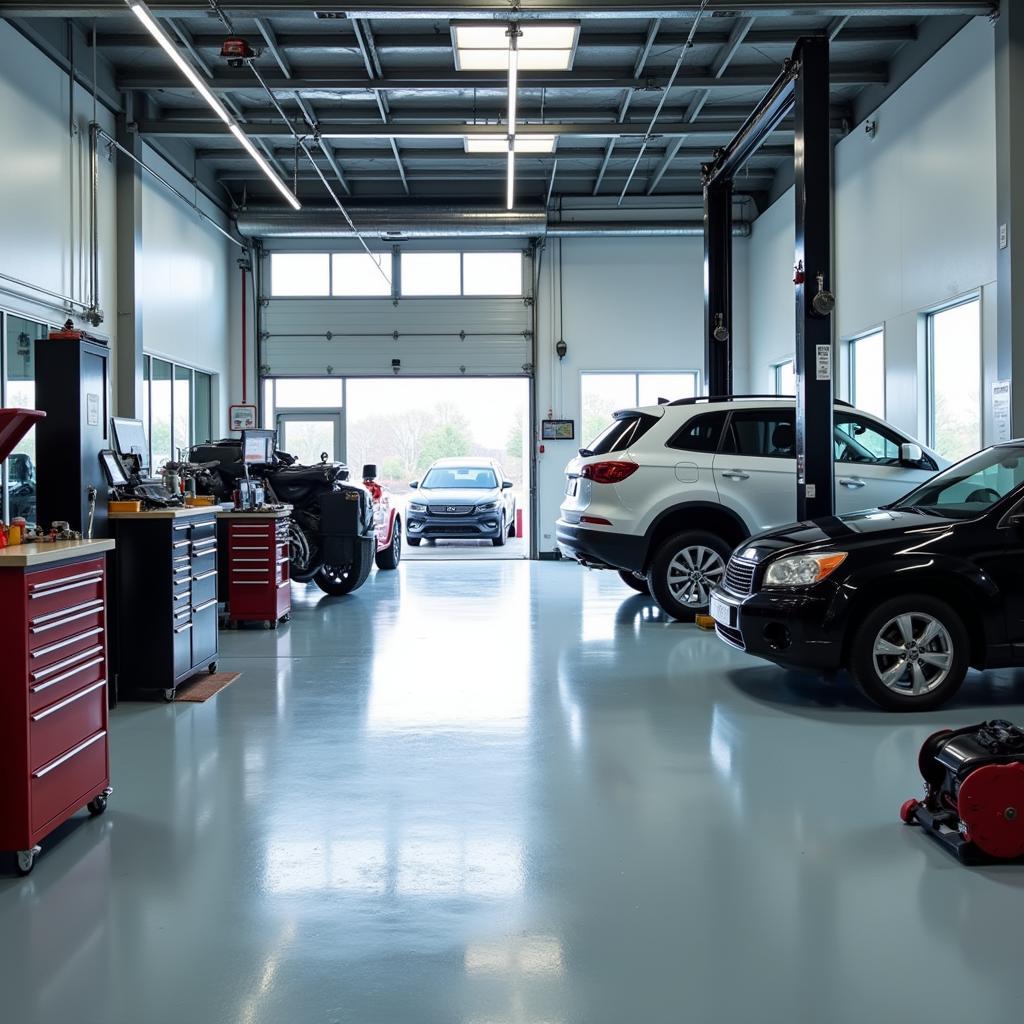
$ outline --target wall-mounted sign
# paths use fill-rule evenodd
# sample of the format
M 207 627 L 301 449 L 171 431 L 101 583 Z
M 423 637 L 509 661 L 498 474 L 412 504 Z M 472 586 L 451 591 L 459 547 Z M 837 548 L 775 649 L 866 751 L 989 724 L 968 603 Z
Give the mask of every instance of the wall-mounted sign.
M 255 429 L 257 425 L 257 409 L 255 405 L 241 404 L 237 404 L 229 406 L 229 430 L 236 431 Z
M 553 419 L 549 420 L 543 420 L 541 434 L 542 440 L 572 440 L 574 437 L 574 420 L 568 419 Z
M 991 388 L 991 393 L 993 424 L 993 433 L 992 442 L 997 443 L 1009 441 L 1012 435 L 1011 426 L 1011 397 L 1010 388 L 1012 383 L 1008 380 L 999 380 L 992 383 Z

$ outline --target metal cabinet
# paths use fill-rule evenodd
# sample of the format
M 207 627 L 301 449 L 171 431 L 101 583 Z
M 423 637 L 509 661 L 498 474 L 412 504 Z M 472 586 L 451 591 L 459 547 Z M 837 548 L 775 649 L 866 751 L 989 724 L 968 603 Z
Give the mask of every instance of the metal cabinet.
M 114 617 L 116 633 L 115 691 L 117 699 L 173 699 L 177 687 L 198 671 L 215 671 L 218 656 L 217 581 L 218 547 L 215 514 L 210 508 L 111 515 L 112 529 L 116 539 Z
M 39 851 L 38 842 L 87 804 L 92 814 L 104 811 L 109 790 L 109 763 L 107 733 L 107 663 L 106 560 L 101 556 L 46 562 L 44 566 L 0 567 L 0 646 L 3 650 L 5 670 L 0 675 L 0 694 L 5 712 L 0 720 L 0 848 L 17 851 L 19 872 L 28 873 Z
M 262 621 L 266 628 L 275 628 L 280 621 L 290 618 L 290 518 L 286 512 L 269 513 L 229 513 L 222 517 L 222 533 L 227 532 L 227 557 L 222 563 L 222 573 L 226 573 L 228 610 L 227 621 L 229 628 L 242 621 Z

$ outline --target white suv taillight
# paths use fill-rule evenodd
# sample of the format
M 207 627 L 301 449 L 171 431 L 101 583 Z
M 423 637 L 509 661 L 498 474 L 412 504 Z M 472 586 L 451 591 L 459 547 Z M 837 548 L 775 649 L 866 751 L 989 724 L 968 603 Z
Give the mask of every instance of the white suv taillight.
M 620 483 L 629 477 L 639 469 L 639 465 L 631 462 L 606 461 L 583 465 L 579 475 L 596 483 L 607 484 Z

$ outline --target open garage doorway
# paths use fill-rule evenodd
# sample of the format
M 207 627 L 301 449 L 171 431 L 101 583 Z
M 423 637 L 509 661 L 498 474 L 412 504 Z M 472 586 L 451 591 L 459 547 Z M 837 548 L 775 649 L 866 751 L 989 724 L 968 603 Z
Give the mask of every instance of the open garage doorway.
M 404 559 L 529 558 L 530 549 L 530 407 L 528 378 L 457 378 L 349 378 L 345 390 L 346 457 L 352 467 L 373 462 L 401 511 L 403 523 L 409 524 L 409 510 L 432 524 L 421 537 L 407 531 L 419 544 L 405 544 Z M 506 514 L 505 544 L 495 545 L 489 535 L 468 539 L 460 533 L 487 533 L 482 510 L 495 495 L 484 493 L 490 477 L 485 468 L 496 462 L 503 480 L 512 484 L 499 498 L 498 516 Z M 445 486 L 421 491 L 419 487 L 432 464 L 441 459 L 465 461 L 465 468 L 451 467 L 427 480 Z M 482 503 L 474 501 L 474 486 L 488 499 Z M 447 485 L 451 486 L 451 500 L 445 497 Z

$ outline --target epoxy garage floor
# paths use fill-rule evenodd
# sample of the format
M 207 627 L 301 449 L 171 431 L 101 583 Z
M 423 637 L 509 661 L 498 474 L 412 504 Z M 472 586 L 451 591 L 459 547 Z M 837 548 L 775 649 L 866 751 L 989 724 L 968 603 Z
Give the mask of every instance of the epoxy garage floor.
M 1021 720 L 1024 688 L 1009 674 L 970 679 L 956 705 L 932 716 L 893 717 L 869 708 L 843 683 L 832 690 L 752 661 L 692 627 L 668 624 L 615 578 L 556 563 L 470 562 L 405 565 L 344 600 L 296 589 L 294 620 L 279 632 L 222 632 L 222 666 L 245 674 L 205 705 L 121 705 L 111 719 L 114 795 L 103 819 L 78 818 L 27 879 L 0 877 L 0 989 L 4 1021 L 112 1024 L 339 1022 L 362 1024 L 603 1024 L 1012 1020 L 1019 1016 L 1021 867 L 966 870 L 896 818 L 900 802 L 920 789 L 915 764 L 919 743 L 933 730 L 998 714 Z

